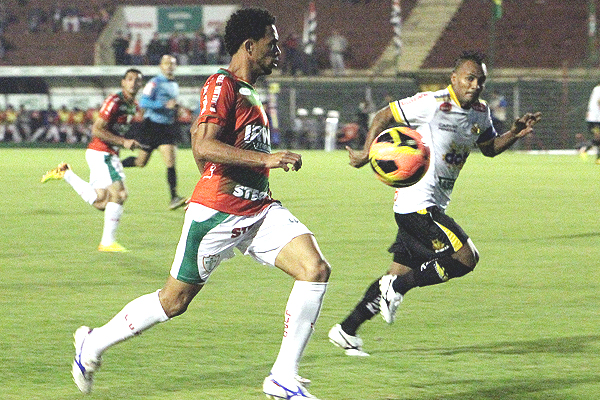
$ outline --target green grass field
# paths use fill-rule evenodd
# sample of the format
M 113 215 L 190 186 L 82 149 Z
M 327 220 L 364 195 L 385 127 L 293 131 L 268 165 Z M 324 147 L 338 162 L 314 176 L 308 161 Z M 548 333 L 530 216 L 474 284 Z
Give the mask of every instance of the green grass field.
M 304 168 L 297 173 L 271 172 L 273 193 L 314 232 L 333 270 L 321 317 L 301 365 L 301 374 L 313 380 L 311 392 L 324 400 L 475 400 L 572 399 L 591 400 L 600 398 L 599 229 L 598 216 L 600 167 L 573 156 L 537 156 L 509 153 L 490 160 L 473 153 L 457 183 L 449 212 L 470 235 L 482 255 L 475 273 L 439 286 L 415 289 L 406 296 L 394 325 L 388 327 L 379 316 L 363 326 L 361 333 L 371 358 L 350 358 L 327 341 L 327 331 L 351 310 L 368 284 L 384 272 L 391 258 L 386 249 L 396 235 L 392 211 L 393 190 L 376 181 L 369 169 L 350 169 L 345 152 L 328 153 L 304 151 Z M 107 321 L 130 300 L 161 287 L 169 271 L 183 219 L 183 210 L 168 211 L 165 169 L 157 153 L 145 169 L 127 169 L 129 196 L 119 233 L 119 241 L 132 251 L 122 254 L 98 254 L 103 215 L 82 201 L 65 182 L 38 183 L 43 172 L 65 160 L 85 179 L 89 172 L 82 149 L 0 149 L 1 221 L 0 244 L 0 399 L 82 399 L 71 379 L 72 334 L 79 325 L 99 326 Z M 113 348 L 104 354 L 104 365 L 97 375 L 93 399 L 227 400 L 262 399 L 261 385 L 279 350 L 284 306 L 293 281 L 280 271 L 259 265 L 250 258 L 239 256 L 220 266 L 186 314 Z M 178 170 L 182 194 L 191 192 L 198 176 L 189 150 L 180 150 Z

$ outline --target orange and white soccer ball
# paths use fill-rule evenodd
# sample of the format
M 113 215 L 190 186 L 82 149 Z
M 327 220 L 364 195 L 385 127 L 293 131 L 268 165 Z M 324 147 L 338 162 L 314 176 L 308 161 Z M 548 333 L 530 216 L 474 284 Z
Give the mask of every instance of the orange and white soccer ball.
M 430 150 L 428 146 L 424 144 L 421 136 L 417 131 L 405 126 L 398 126 L 386 130 L 379 134 L 370 146 L 369 159 L 370 164 L 377 178 L 387 185 L 397 188 L 407 187 L 415 184 L 424 176 L 428 169 L 430 160 Z

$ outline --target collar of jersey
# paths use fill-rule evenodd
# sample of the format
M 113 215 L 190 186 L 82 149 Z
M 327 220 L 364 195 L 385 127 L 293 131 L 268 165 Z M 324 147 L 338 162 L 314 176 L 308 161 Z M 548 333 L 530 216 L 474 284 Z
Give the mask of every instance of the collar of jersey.
M 449 85 L 447 88 L 447 89 L 449 92 L 451 100 L 454 101 L 455 104 L 462 108 L 460 105 L 460 104 L 452 87 L 452 85 Z

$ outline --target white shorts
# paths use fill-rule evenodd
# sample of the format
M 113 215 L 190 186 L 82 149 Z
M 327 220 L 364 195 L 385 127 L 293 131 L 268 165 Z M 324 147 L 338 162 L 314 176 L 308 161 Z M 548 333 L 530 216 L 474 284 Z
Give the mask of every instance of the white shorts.
M 181 236 L 171 270 L 171 276 L 176 279 L 187 283 L 196 284 L 204 283 L 221 262 L 234 256 L 234 248 L 238 248 L 243 254 L 252 256 L 255 260 L 263 264 L 274 266 L 275 260 L 281 249 L 295 237 L 312 232 L 279 203 L 274 203 L 259 213 L 253 216 L 241 216 L 224 213 L 196 203 L 191 203 L 187 210 Z
M 94 189 L 103 189 L 108 187 L 113 183 L 117 181 L 124 181 L 125 177 L 122 164 L 120 158 L 116 155 L 106 152 L 89 149 L 87 149 L 85 155 L 90 171 L 90 183 Z

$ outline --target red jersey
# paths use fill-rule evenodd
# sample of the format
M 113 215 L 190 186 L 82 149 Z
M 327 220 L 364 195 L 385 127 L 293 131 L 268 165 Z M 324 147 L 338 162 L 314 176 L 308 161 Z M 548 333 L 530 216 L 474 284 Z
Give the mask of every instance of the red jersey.
M 266 113 L 253 86 L 235 76 L 228 70 L 220 69 L 217 73 L 208 78 L 201 91 L 201 110 L 195 124 L 214 123 L 225 128 L 217 139 L 229 145 L 246 150 L 271 153 L 269 124 Z M 254 215 L 273 202 L 268 181 L 269 169 L 244 167 L 207 162 L 202 175 L 191 197 L 192 201 L 222 212 L 238 215 Z
M 118 136 L 125 137 L 130 128 L 133 117 L 137 111 L 138 107 L 136 101 L 130 102 L 126 100 L 121 92 L 108 96 L 105 100 L 99 112 L 98 117 L 108 121 L 107 130 Z M 118 146 L 114 146 L 106 143 L 94 135 L 87 148 L 114 154 L 118 154 Z

